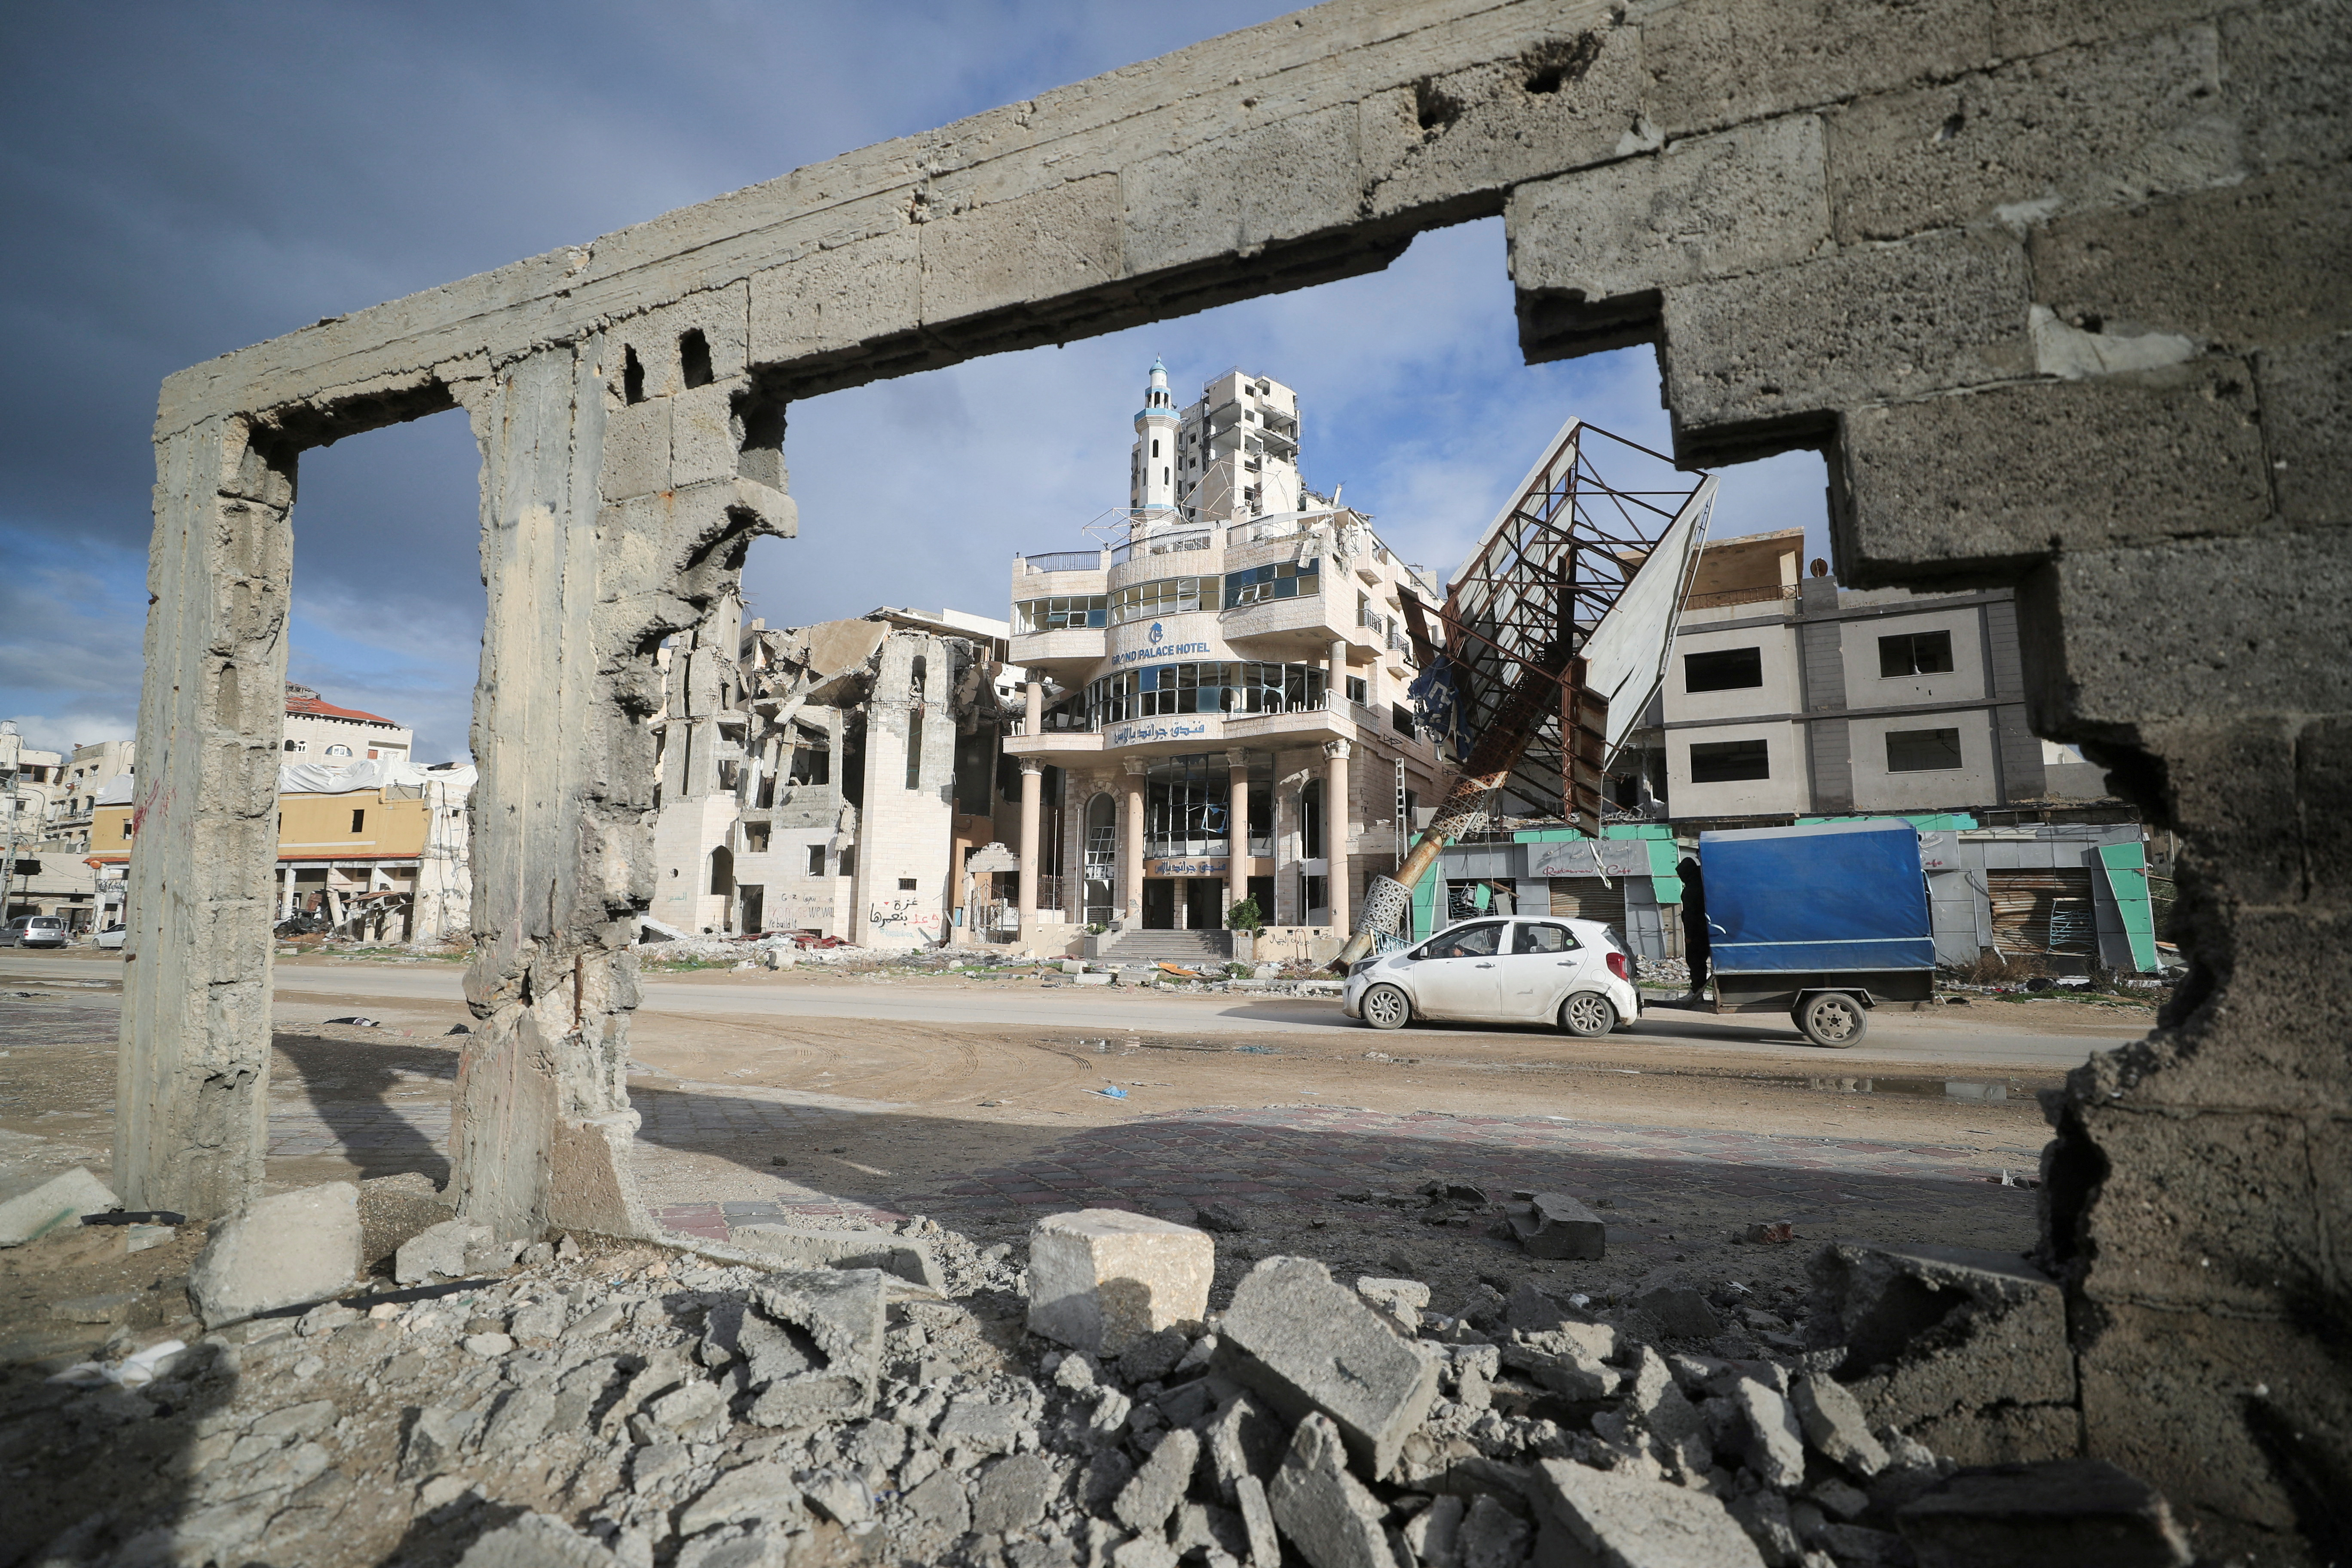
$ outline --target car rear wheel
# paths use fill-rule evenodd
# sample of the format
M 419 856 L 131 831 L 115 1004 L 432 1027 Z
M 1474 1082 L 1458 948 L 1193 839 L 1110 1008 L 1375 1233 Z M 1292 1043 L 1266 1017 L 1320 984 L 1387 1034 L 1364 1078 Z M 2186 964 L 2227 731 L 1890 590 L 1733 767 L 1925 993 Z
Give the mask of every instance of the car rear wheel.
M 1572 994 L 1562 1003 L 1559 1016 L 1559 1026 L 1567 1033 L 1580 1037 L 1596 1037 L 1607 1035 L 1617 1026 L 1618 1013 L 1612 1002 L 1600 992 L 1582 991 Z
M 1857 999 L 1843 993 L 1825 993 L 1809 998 L 1797 1008 L 1792 1016 L 1800 1030 L 1816 1045 L 1834 1048 L 1850 1047 L 1865 1035 L 1868 1014 Z
M 1382 984 L 1372 986 L 1366 992 L 1359 1008 L 1364 1020 L 1376 1029 L 1395 1030 L 1411 1021 L 1412 1008 L 1409 999 L 1400 988 L 1392 984 Z

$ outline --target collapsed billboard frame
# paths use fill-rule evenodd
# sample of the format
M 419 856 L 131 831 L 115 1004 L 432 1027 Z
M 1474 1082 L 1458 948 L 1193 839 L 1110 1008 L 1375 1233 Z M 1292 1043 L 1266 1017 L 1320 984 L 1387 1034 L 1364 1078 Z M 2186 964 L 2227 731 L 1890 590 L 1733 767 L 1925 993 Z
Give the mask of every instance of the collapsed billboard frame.
M 1398 926 L 1416 883 L 1449 842 L 1514 799 L 1536 817 L 1581 819 L 1597 837 L 1601 812 L 1601 781 L 1663 682 L 1680 607 L 1686 598 L 1718 484 L 1710 474 L 1685 487 L 1635 489 L 1611 483 L 1595 465 L 1589 446 L 1597 438 L 1668 465 L 1664 455 L 1570 416 L 1451 578 L 1434 640 L 1427 610 L 1407 591 L 1401 599 L 1423 673 L 1414 695 L 1463 768 L 1443 805 L 1393 877 L 1375 877 L 1353 934 L 1333 964 L 1343 971 Z

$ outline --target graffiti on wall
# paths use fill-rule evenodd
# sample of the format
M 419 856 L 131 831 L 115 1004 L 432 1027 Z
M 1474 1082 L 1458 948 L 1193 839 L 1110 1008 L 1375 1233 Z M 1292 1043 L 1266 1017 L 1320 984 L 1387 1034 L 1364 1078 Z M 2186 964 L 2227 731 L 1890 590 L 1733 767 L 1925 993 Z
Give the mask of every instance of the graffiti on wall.
M 897 943 L 934 942 L 940 938 L 940 916 L 936 906 L 917 896 L 876 900 L 870 904 L 867 918 L 869 943 L 879 945 Z

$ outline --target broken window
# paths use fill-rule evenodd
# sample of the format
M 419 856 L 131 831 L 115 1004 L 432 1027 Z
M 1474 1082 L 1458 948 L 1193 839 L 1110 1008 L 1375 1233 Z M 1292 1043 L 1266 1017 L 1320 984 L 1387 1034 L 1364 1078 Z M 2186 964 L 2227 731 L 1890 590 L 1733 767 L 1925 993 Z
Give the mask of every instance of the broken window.
M 1110 596 L 1109 623 L 1116 625 L 1130 621 L 1199 611 L 1202 606 L 1203 578 L 1192 576 L 1160 579 L 1127 586 Z M 1210 579 L 1210 595 L 1213 608 L 1214 579 Z
M 1885 636 L 1878 638 L 1881 677 L 1891 678 L 1950 672 L 1954 669 L 1951 637 L 1949 630 Z
M 1763 684 L 1759 647 L 1689 653 L 1685 656 L 1685 691 L 1692 693 L 1759 687 Z
M 1886 766 L 1889 773 L 1958 770 L 1964 766 L 1958 729 L 1945 729 L 1890 731 L 1885 734 Z
M 898 888 L 900 892 L 912 892 L 918 890 L 918 882 L 917 879 L 909 877 L 898 878 Z
M 1348 677 L 1346 680 L 1346 695 L 1349 700 L 1360 705 L 1369 704 L 1369 689 L 1366 678 Z
M 921 788 L 921 770 L 924 721 L 924 710 L 918 705 L 909 709 L 904 786 L 910 791 Z
M 1768 742 L 1761 739 L 1729 742 L 1694 743 L 1690 749 L 1691 780 L 1696 784 L 1759 780 L 1769 778 Z
M 1227 609 L 1320 591 L 1319 556 L 1296 563 L 1279 563 L 1224 574 L 1224 603 Z
M 821 877 L 824 874 L 825 847 L 823 843 L 814 843 L 806 846 L 806 874 L 811 877 Z
M 1018 602 L 1014 606 L 1014 631 L 1021 634 L 1104 626 L 1108 598 L 1104 595 L 1060 595 Z
M 854 846 L 844 848 L 840 853 L 836 871 L 837 875 L 843 877 L 854 877 L 856 873 L 856 849 Z
M 680 336 L 678 344 L 683 384 L 689 389 L 709 384 L 715 380 L 711 353 L 705 334 L 700 329 L 689 329 Z
M 787 778 L 791 784 L 822 785 L 830 783 L 830 752 L 825 746 L 803 745 L 792 749 Z
M 744 827 L 745 848 L 748 853 L 765 853 L 769 850 L 771 840 L 771 825 L 764 823 L 747 823 Z

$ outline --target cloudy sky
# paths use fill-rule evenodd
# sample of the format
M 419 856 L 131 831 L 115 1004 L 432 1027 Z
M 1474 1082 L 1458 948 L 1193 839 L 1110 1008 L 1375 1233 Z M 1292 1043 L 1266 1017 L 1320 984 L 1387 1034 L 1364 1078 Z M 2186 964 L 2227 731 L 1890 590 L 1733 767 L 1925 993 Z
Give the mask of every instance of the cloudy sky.
M 313 321 L 604 233 L 876 141 L 924 129 L 1279 15 L 1287 5 L 1207 0 L 1179 7 L 1066 0 L 898 3 L 437 4 L 10 6 L 10 84 L 0 114 L 0 333 L 10 350 L 0 405 L 0 712 L 46 746 L 131 734 L 136 719 L 156 385 L 174 369 Z M 1181 401 L 1229 364 L 1288 382 L 1302 396 L 1307 478 L 1369 511 L 1406 558 L 1448 570 L 1567 414 L 1664 447 L 1655 362 L 1647 349 L 1533 368 L 1518 362 L 1499 220 L 1427 234 L 1386 273 L 1084 342 L 835 394 L 793 408 L 786 453 L 803 536 L 758 544 L 745 571 L 753 612 L 782 625 L 858 614 L 883 603 L 1003 615 L 1013 552 L 1074 547 L 1083 524 L 1124 500 L 1129 420 L 1150 357 L 1164 356 Z M 476 544 L 476 450 L 455 413 L 304 455 L 298 507 L 292 674 L 336 700 L 415 725 L 421 761 L 463 756 L 482 615 Z M 1822 554 L 1822 465 L 1813 454 L 1727 471 L 1717 535 L 1806 525 Z

